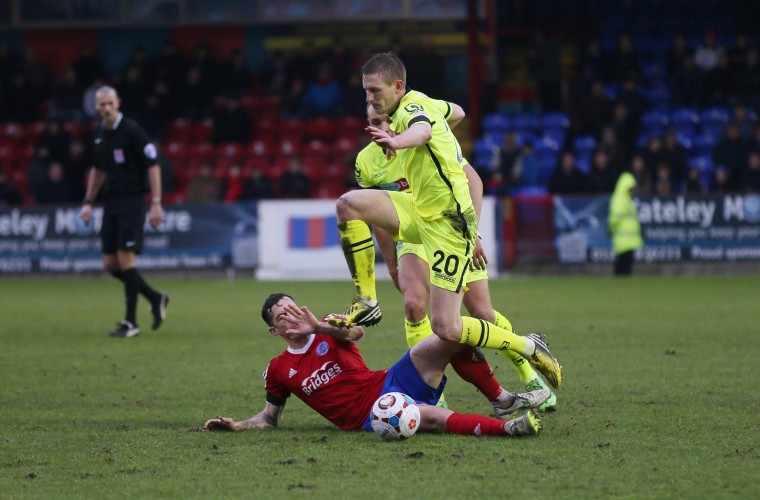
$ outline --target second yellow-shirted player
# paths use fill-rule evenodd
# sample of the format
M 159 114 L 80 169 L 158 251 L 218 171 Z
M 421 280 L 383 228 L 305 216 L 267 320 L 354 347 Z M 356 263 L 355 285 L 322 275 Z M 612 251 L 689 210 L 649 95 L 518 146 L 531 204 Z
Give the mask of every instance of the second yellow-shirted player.
M 524 337 L 484 320 L 460 315 L 461 291 L 468 273 L 477 235 L 477 216 L 468 188 L 467 178 L 459 163 L 461 153 L 444 117 L 432 100 L 422 93 L 406 89 L 406 68 L 394 54 L 375 54 L 362 67 L 362 79 L 368 102 L 378 114 L 387 114 L 392 121 L 393 135 L 374 127 L 367 128 L 375 143 L 386 150 L 388 156 L 396 155 L 412 188 L 412 196 L 399 192 L 368 190 L 352 191 L 341 196 L 336 205 L 342 247 L 356 288 L 356 294 L 352 303 L 343 313 L 332 315 L 328 322 L 337 326 L 377 324 L 381 317 L 375 289 L 374 270 L 374 247 L 368 224 L 381 227 L 400 241 L 422 244 L 429 264 L 430 276 L 431 328 L 441 340 L 473 346 L 514 351 L 524 356 L 556 388 L 562 381 L 561 367 L 549 351 L 543 335 L 533 334 Z
M 394 283 L 404 296 L 406 344 L 411 347 L 433 333 L 427 313 L 429 298 L 429 265 L 422 245 L 399 241 L 397 245 L 386 231 L 375 227 L 375 236 Z M 407 180 L 401 163 L 396 156 L 386 157 L 386 152 L 376 144 L 370 143 L 357 155 L 355 172 L 358 184 L 363 188 L 374 188 L 411 194 L 410 184 Z M 487 259 L 478 240 L 474 258 L 475 266 L 467 276 L 464 299 L 465 308 L 473 316 L 512 330 L 512 326 L 508 319 L 493 308 L 488 285 Z M 532 391 L 549 388 L 522 356 L 514 351 L 502 350 L 501 354 L 511 362 L 528 391 Z M 481 179 L 460 153 L 459 162 L 468 180 L 468 187 L 474 207 L 479 216 L 483 192 Z M 452 129 L 465 116 L 460 106 L 443 101 L 434 101 Z M 368 105 L 367 113 L 369 125 L 386 131 L 390 129 L 391 121 L 387 115 L 379 115 Z M 552 392 L 550 397 L 538 406 L 543 411 L 553 410 L 556 406 L 556 397 Z

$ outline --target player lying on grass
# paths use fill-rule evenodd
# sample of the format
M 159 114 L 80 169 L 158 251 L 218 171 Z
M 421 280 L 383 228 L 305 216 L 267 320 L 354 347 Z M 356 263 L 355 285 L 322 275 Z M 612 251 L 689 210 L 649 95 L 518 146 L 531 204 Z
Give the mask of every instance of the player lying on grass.
M 396 245 L 390 233 L 375 225 L 373 231 L 379 247 L 395 285 L 403 295 L 405 314 L 405 328 L 407 344 L 410 348 L 433 332 L 427 312 L 430 301 L 430 268 L 428 259 L 423 245 L 399 241 Z M 363 188 L 402 192 L 411 196 L 412 188 L 405 177 L 403 165 L 396 155 L 387 158 L 385 149 L 372 142 L 357 154 L 355 169 L 358 184 Z M 470 271 L 467 275 L 463 302 L 470 315 L 514 332 L 511 322 L 493 307 L 489 289 L 486 253 L 485 255 L 479 236 L 476 242 Z M 499 351 L 514 366 L 527 390 L 548 389 L 547 385 L 520 353 L 507 349 Z M 479 219 L 484 188 L 481 179 L 464 157 L 460 157 L 459 162 L 467 177 L 470 194 Z M 431 100 L 437 105 L 452 130 L 465 116 L 464 110 L 457 104 L 439 100 Z M 369 125 L 392 135 L 390 117 L 385 114 L 378 114 L 371 105 L 367 105 L 367 116 Z M 557 397 L 553 394 L 539 409 L 543 411 L 555 410 Z M 445 406 L 443 394 L 438 404 Z
M 361 326 L 334 327 L 324 321 L 320 321 L 305 307 L 298 307 L 290 295 L 280 293 L 270 295 L 263 305 L 262 316 L 270 334 L 281 337 L 288 345 L 287 349 L 271 361 L 265 372 L 266 405 L 263 411 L 246 420 L 238 421 L 225 417 L 210 419 L 204 425 L 205 430 L 237 430 L 272 428 L 278 425 L 288 397 L 293 394 L 332 423 L 344 430 L 371 430 L 369 417 L 373 403 L 380 395 L 394 391 L 406 393 L 419 404 L 421 416 L 420 430 L 458 434 L 512 436 L 536 434 L 541 430 L 541 421 L 530 409 L 522 416 L 505 421 L 480 415 L 462 414 L 435 406 L 447 382 L 443 371 L 450 362 L 462 364 L 460 376 L 489 392 L 499 391 L 495 398 L 505 417 L 514 416 L 518 410 L 539 406 L 549 397 L 551 391 L 541 390 L 523 394 L 512 394 L 502 389 L 487 366 L 472 360 L 472 348 L 441 340 L 432 335 L 416 345 L 389 369 L 376 371 L 368 369 L 354 342 L 362 338 L 365 332 Z

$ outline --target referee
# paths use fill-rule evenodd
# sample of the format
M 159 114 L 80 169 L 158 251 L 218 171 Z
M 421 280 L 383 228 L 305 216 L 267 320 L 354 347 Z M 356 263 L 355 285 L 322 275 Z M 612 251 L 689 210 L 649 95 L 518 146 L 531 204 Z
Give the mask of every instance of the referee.
M 115 337 L 134 337 L 140 332 L 136 319 L 136 309 L 138 293 L 143 295 L 150 303 L 153 318 L 152 329 L 157 329 L 165 318 L 169 295 L 155 290 L 146 283 L 136 269 L 136 255 L 142 251 L 145 208 L 146 176 L 150 185 L 151 201 L 149 223 L 154 229 L 163 221 L 160 168 L 156 161 L 156 149 L 140 126 L 119 112 L 120 101 L 114 87 L 102 86 L 95 94 L 97 109 L 103 122 L 95 130 L 94 168 L 90 171 L 85 198 L 80 214 L 81 219 L 87 224 L 92 218 L 92 204 L 101 187 L 105 184 L 103 193 L 104 209 L 100 237 L 104 269 L 116 278 L 123 282 L 126 302 L 126 316 L 109 335 Z

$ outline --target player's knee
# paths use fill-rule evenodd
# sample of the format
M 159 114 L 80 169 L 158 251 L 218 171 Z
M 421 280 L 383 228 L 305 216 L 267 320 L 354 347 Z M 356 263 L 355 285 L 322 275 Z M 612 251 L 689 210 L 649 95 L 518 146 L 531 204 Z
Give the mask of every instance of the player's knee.
M 336 214 L 339 222 L 345 222 L 349 220 L 353 220 L 358 218 L 359 212 L 357 204 L 354 200 L 355 196 L 352 192 L 348 192 L 339 197 L 336 203 Z
M 421 321 L 426 315 L 426 303 L 425 299 L 414 294 L 405 294 L 404 299 L 405 316 L 408 321 L 415 323 Z
M 495 316 L 492 308 L 484 306 L 477 304 L 472 304 L 468 309 L 471 316 L 480 319 L 493 323 L 495 322 Z
M 454 342 L 458 342 L 461 336 L 461 327 L 457 328 L 452 322 L 439 319 L 434 317 L 431 321 L 432 328 L 437 337 L 445 341 Z

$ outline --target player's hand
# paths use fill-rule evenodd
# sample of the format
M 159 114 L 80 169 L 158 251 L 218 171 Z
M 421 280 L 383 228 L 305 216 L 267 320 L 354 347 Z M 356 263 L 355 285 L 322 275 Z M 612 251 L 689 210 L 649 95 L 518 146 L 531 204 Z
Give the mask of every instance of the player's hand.
M 384 131 L 375 127 L 369 126 L 365 128 L 374 142 L 386 150 L 386 157 L 390 158 L 390 157 L 395 155 L 395 151 L 399 149 L 399 145 L 395 137 Z
M 474 253 L 473 251 L 473 257 L 470 266 L 471 271 L 477 270 L 481 270 L 485 269 L 488 262 L 488 260 L 484 250 L 482 244 L 480 237 L 476 238 Z
M 308 335 L 313 333 L 318 329 L 319 321 L 314 315 L 306 306 L 298 307 L 293 304 L 289 304 L 284 307 L 285 313 L 282 317 L 284 321 L 290 324 L 290 328 L 285 333 L 292 334 Z
M 204 424 L 203 431 L 233 431 L 237 430 L 236 423 L 233 419 L 225 417 L 219 417 L 209 420 Z
M 92 215 L 92 206 L 88 203 L 89 204 L 84 204 L 81 208 L 80 213 L 80 217 L 82 221 L 86 224 L 90 222 Z
M 149 219 L 149 223 L 153 229 L 157 228 L 164 220 L 164 214 L 163 209 L 161 205 L 157 203 L 151 204 Z

